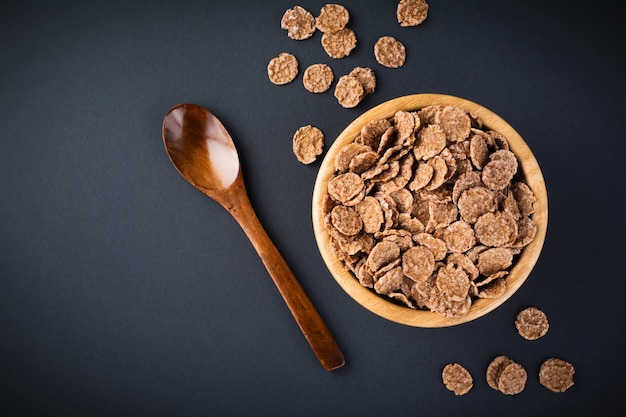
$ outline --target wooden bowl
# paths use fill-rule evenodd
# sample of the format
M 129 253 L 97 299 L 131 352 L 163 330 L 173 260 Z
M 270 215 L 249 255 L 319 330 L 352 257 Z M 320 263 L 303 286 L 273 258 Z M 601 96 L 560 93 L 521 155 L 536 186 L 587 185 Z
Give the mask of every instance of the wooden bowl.
M 519 134 L 503 119 L 488 109 L 471 101 L 453 96 L 437 94 L 417 94 L 396 98 L 381 104 L 367 111 L 347 126 L 330 147 L 321 165 L 314 187 L 312 206 L 312 217 L 315 237 L 322 256 L 331 274 L 338 283 L 354 300 L 373 313 L 392 321 L 410 326 L 432 328 L 452 326 L 468 322 L 483 316 L 500 306 L 516 292 L 529 276 L 538 259 L 544 243 L 547 228 L 548 212 L 546 187 L 539 165 L 530 149 Z M 354 275 L 332 253 L 330 246 L 329 235 L 324 222 L 323 198 L 327 193 L 327 184 L 334 172 L 334 159 L 340 149 L 345 145 L 353 141 L 360 132 L 362 126 L 372 119 L 391 118 L 398 110 L 416 110 L 431 105 L 454 105 L 466 109 L 482 120 L 484 127 L 494 130 L 504 135 L 508 140 L 510 149 L 518 158 L 519 168 L 527 184 L 533 191 L 537 200 L 534 204 L 535 213 L 531 216 L 537 226 L 537 232 L 535 238 L 518 256 L 508 275 L 506 292 L 500 297 L 493 299 L 475 299 L 468 314 L 458 318 L 446 318 L 436 313 L 425 310 L 417 310 L 402 306 L 360 284 Z

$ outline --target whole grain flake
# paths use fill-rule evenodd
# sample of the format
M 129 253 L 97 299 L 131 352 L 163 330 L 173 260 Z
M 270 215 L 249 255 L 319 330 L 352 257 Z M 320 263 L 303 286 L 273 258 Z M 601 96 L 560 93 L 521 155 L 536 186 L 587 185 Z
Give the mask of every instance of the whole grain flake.
M 291 9 L 286 10 L 281 20 L 281 28 L 287 31 L 288 36 L 292 39 L 297 40 L 303 40 L 312 36 L 316 28 L 315 23 L 315 19 L 312 14 L 301 6 L 295 6 Z
M 429 6 L 425 0 L 400 0 L 397 6 L 396 13 L 398 22 L 402 27 L 416 26 L 422 23 L 427 18 Z
M 378 63 L 388 68 L 398 68 L 404 65 L 406 57 L 406 51 L 405 47 L 402 43 L 391 36 L 383 36 L 377 40 L 374 46 L 374 54 Z
M 344 6 L 337 4 L 327 4 L 321 8 L 320 12 L 315 21 L 317 28 L 324 33 L 329 33 L 336 32 L 346 27 L 349 20 L 349 12 Z
M 458 396 L 467 394 L 473 386 L 473 379 L 468 370 L 458 363 L 450 363 L 443 368 L 442 377 L 443 382 L 447 389 L 453 392 Z
M 334 78 L 333 72 L 330 66 L 320 63 L 308 66 L 303 75 L 303 85 L 309 92 L 316 93 L 322 93 L 328 90 L 330 87 Z
M 324 142 L 324 137 L 323 132 L 319 129 L 310 125 L 308 125 L 298 129 L 295 133 L 292 140 L 293 144 L 293 153 L 302 164 L 309 164 L 315 161 L 318 155 L 322 153 Z
M 292 82 L 296 77 L 298 73 L 298 61 L 294 55 L 289 53 L 284 52 L 271 59 L 267 67 L 268 76 L 271 82 L 277 85 L 283 85 Z

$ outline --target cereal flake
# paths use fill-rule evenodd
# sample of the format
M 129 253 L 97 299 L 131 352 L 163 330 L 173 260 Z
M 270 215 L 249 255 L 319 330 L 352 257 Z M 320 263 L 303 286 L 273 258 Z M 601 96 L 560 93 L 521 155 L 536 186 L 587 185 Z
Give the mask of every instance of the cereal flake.
M 300 162 L 304 164 L 309 164 L 315 161 L 318 155 L 322 154 L 324 143 L 324 136 L 320 129 L 317 128 L 310 125 L 308 125 L 298 129 L 295 133 L 292 140 L 293 144 L 293 153 Z
M 267 67 L 268 76 L 271 82 L 277 85 L 282 85 L 287 84 L 294 80 L 298 73 L 298 62 L 295 56 L 285 52 L 276 57 L 271 59 Z
M 378 63 L 389 68 L 398 68 L 404 65 L 406 57 L 406 51 L 404 45 L 393 37 L 389 36 L 383 36 L 374 44 L 374 54 Z

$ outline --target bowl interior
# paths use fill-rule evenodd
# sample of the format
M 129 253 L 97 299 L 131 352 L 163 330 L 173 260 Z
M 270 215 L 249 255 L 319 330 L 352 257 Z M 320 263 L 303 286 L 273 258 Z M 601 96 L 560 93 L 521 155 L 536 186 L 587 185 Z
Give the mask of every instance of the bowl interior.
M 546 236 L 548 207 L 545 183 L 539 166 L 531 150 L 521 137 L 507 122 L 491 111 L 480 105 L 468 100 L 453 96 L 437 94 L 416 94 L 397 98 L 381 104 L 367 111 L 352 122 L 337 138 L 327 152 L 321 165 L 314 187 L 312 206 L 312 218 L 315 237 L 321 254 L 331 274 L 341 287 L 356 301 L 371 312 L 395 322 L 415 327 L 447 327 L 471 321 L 488 313 L 502 304 L 514 294 L 528 277 L 539 257 Z M 340 149 L 352 141 L 360 133 L 361 127 L 369 121 L 374 119 L 391 118 L 399 110 L 417 110 L 430 105 L 452 105 L 464 108 L 478 117 L 486 127 L 502 134 L 508 139 L 510 149 L 518 158 L 519 168 L 527 184 L 533 191 L 537 200 L 534 204 L 535 212 L 531 217 L 537 225 L 536 235 L 532 242 L 523 249 L 507 277 L 507 288 L 503 295 L 494 299 L 475 299 L 468 313 L 458 318 L 448 318 L 426 310 L 416 310 L 399 305 L 361 285 L 353 274 L 345 268 L 344 264 L 332 254 L 329 236 L 324 220 L 323 198 L 327 193 L 327 183 L 334 173 L 334 159 Z

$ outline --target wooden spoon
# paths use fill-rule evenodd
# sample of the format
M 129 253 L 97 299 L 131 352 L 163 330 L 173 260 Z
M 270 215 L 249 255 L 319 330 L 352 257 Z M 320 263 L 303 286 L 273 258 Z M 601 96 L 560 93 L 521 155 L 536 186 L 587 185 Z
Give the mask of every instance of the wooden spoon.
M 173 164 L 182 176 L 195 187 L 224 207 L 236 220 L 249 238 L 307 340 L 321 364 L 328 371 L 341 367 L 345 362 L 343 355 L 325 324 L 282 257 L 261 225 L 250 203 L 244 184 L 237 152 L 231 137 L 220 121 L 206 109 L 193 104 L 180 104 L 171 109 L 164 118 L 162 133 L 165 147 Z

